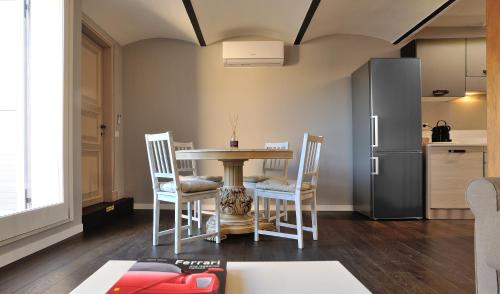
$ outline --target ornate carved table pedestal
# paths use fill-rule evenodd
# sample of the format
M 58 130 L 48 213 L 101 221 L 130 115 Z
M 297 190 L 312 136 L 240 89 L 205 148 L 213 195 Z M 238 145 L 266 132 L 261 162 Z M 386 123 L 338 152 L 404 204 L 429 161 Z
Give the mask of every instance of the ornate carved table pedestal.
M 237 234 L 252 233 L 254 230 L 253 217 L 250 213 L 253 200 L 251 196 L 246 194 L 243 184 L 243 166 L 245 161 L 252 159 L 291 159 L 294 154 L 291 150 L 248 149 L 247 149 L 196 149 L 192 150 L 184 150 L 175 152 L 177 160 L 217 160 L 222 162 L 224 166 L 224 184 L 221 188 L 221 226 L 222 234 Z M 207 230 L 212 230 L 214 225 L 214 221 L 212 217 L 207 224 Z M 273 224 L 262 222 L 260 225 L 264 228 L 269 229 Z

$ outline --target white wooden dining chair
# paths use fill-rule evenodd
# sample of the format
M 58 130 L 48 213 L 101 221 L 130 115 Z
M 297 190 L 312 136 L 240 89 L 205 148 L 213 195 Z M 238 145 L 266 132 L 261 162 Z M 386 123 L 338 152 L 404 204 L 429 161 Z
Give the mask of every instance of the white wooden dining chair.
M 152 182 L 154 197 L 153 230 L 153 245 L 158 245 L 159 237 L 165 235 L 174 234 L 174 250 L 175 254 L 181 253 L 181 247 L 183 243 L 215 236 L 216 238 L 216 243 L 220 243 L 220 215 L 219 211 L 220 199 L 218 184 L 211 181 L 194 178 L 181 180 L 179 177 L 178 165 L 176 161 L 175 151 L 171 132 L 156 134 L 146 134 L 145 138 Z M 191 204 L 196 201 L 215 198 L 215 211 L 216 231 L 212 233 L 199 234 L 195 236 L 191 236 L 192 230 L 192 215 Z M 174 228 L 160 231 L 159 227 L 160 211 L 160 201 L 174 203 L 175 207 L 175 224 Z M 187 215 L 182 215 L 182 205 L 187 204 Z M 182 230 L 188 230 L 188 238 L 182 238 Z M 182 218 L 188 219 L 188 225 L 182 225 Z
M 216 182 L 220 185 L 222 181 L 222 176 L 199 176 L 198 174 L 196 160 L 177 160 L 178 166 L 178 170 L 179 174 L 183 176 L 187 176 L 196 177 L 200 179 L 213 181 Z M 192 206 L 193 212 L 192 221 L 197 222 L 198 229 L 201 229 L 202 225 L 202 219 L 203 215 L 202 206 L 202 200 L 197 200 L 199 201 L 195 201 L 193 207 Z M 194 142 L 175 142 L 173 143 L 175 151 L 184 150 L 190 150 L 194 149 Z
M 262 167 L 262 175 L 244 177 L 244 185 L 253 196 L 257 183 L 267 180 L 271 177 L 286 180 L 288 173 L 288 159 L 264 159 Z M 264 217 L 269 221 L 271 221 L 277 217 L 284 217 L 284 221 L 288 221 L 287 204 L 286 200 L 275 199 L 275 215 L 271 217 L 270 208 L 270 199 L 266 198 L 264 201 Z M 274 149 L 285 150 L 289 149 L 289 142 L 276 142 L 272 143 L 264 143 L 264 149 Z M 281 213 L 281 204 L 283 201 L 283 213 Z M 256 213 L 259 210 L 255 209 Z
M 301 152 L 300 163 L 297 179 L 296 181 L 274 179 L 270 179 L 257 183 L 254 193 L 254 201 L 255 207 L 259 207 L 259 199 L 271 198 L 291 201 L 295 201 L 296 219 L 296 224 L 291 224 L 287 222 L 281 222 L 280 218 L 276 218 L 276 224 L 277 232 L 264 230 L 259 229 L 259 213 L 255 213 L 254 234 L 254 240 L 259 242 L 259 234 L 295 239 L 298 241 L 298 248 L 303 248 L 303 231 L 312 232 L 314 241 L 318 239 L 317 211 L 316 202 L 316 190 L 318 179 L 318 172 L 321 147 L 323 143 L 323 137 L 310 135 L 305 133 Z M 309 201 L 311 208 L 312 227 L 303 226 L 302 215 L 302 201 Z M 296 230 L 296 234 L 284 233 L 280 231 L 281 227 L 291 228 Z

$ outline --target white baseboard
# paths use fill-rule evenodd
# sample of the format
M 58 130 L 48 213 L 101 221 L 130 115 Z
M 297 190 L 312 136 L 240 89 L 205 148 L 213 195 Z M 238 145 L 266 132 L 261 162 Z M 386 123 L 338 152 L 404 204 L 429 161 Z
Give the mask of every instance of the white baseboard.
M 353 211 L 353 205 L 317 205 L 319 211 Z M 148 210 L 153 209 L 153 204 L 149 203 L 134 203 L 134 209 L 141 210 Z M 171 210 L 174 209 L 173 204 L 161 203 L 161 209 Z M 210 210 L 214 210 L 214 204 L 205 204 L 202 209 Z M 304 205 L 303 208 L 304 211 L 310 211 L 310 205 Z M 295 209 L 293 205 L 288 205 L 288 211 L 294 211 Z M 274 205 L 270 206 L 274 208 Z
M 57 233 L 51 235 L 39 240 L 21 247 L 15 249 L 4 254 L 0 255 L 0 268 L 11 263 L 29 255 L 41 250 L 66 239 L 82 232 L 83 230 L 83 225 L 79 224 L 66 229 Z

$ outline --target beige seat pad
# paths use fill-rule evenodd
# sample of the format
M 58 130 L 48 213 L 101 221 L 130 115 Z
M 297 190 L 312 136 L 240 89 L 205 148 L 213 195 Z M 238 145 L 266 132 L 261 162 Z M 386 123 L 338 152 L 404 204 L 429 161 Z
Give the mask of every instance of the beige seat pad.
M 180 179 L 180 188 L 182 192 L 187 193 L 191 193 L 207 191 L 216 190 L 219 186 L 219 184 L 215 182 L 196 178 L 191 178 L 187 179 L 183 178 L 184 179 Z M 171 182 L 160 183 L 160 187 L 159 187 L 161 191 L 174 193 L 176 192 L 175 187 L 173 181 Z
M 264 181 L 263 181 L 256 184 L 256 189 L 271 190 L 275 191 L 290 192 L 294 192 L 296 188 L 296 181 L 291 180 L 269 179 Z M 312 184 L 307 182 L 303 182 L 301 188 L 302 191 L 309 190 L 315 187 Z
M 257 175 L 259 176 L 245 176 L 243 180 L 244 182 L 253 183 L 258 183 L 266 180 L 270 178 L 269 177 L 263 176 Z
M 216 182 L 222 182 L 223 179 L 222 176 L 212 176 L 208 175 L 210 176 L 180 176 L 180 179 L 185 179 L 187 180 L 195 178 L 203 180 L 206 180 Z

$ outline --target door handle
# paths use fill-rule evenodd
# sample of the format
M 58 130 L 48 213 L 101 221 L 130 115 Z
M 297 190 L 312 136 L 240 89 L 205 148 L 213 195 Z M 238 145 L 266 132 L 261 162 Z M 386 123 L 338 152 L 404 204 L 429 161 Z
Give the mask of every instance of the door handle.
M 379 175 L 379 157 L 370 157 L 370 160 L 374 163 L 372 167 L 371 175 Z M 375 167 L 374 171 L 373 168 L 373 167 Z
M 378 115 L 372 115 L 371 118 L 373 122 L 373 134 L 374 134 L 372 147 L 378 147 L 379 145 L 379 137 L 378 139 L 379 132 L 378 134 L 379 119 Z
M 105 132 L 106 126 L 107 125 L 101 124 L 100 126 L 100 130 L 101 136 L 103 136 Z

